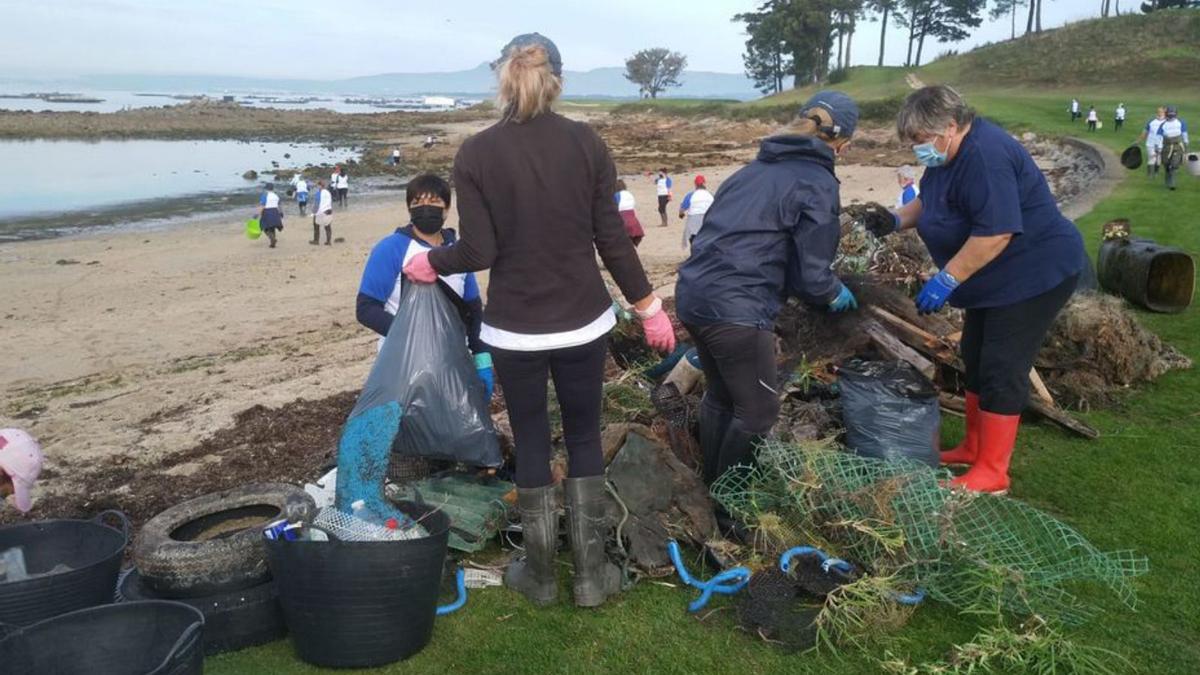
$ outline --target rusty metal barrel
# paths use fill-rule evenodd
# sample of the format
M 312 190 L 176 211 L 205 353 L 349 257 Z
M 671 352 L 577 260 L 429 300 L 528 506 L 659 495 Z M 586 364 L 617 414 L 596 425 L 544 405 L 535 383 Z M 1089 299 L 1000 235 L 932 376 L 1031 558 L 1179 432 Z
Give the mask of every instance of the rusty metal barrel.
M 1097 265 L 1097 274 L 1101 288 L 1155 312 L 1178 313 L 1190 306 L 1194 295 L 1195 275 L 1195 263 L 1191 256 L 1180 249 L 1160 245 L 1151 240 L 1130 237 L 1105 240 L 1101 245 Z

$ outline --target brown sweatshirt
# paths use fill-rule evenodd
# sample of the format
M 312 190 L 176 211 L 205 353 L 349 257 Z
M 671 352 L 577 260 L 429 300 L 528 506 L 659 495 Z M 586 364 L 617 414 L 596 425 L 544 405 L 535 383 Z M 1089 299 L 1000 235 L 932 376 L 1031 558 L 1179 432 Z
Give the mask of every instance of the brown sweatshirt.
M 653 291 L 622 222 L 615 200 L 615 169 L 606 145 L 590 127 L 550 112 L 521 123 L 502 121 L 466 140 L 457 154 L 452 174 L 458 202 L 460 240 L 455 246 L 431 250 L 428 260 L 440 275 L 491 269 L 483 321 L 498 329 L 527 334 L 557 333 L 578 329 L 595 320 L 612 304 L 596 260 L 597 251 L 627 300 L 634 303 Z

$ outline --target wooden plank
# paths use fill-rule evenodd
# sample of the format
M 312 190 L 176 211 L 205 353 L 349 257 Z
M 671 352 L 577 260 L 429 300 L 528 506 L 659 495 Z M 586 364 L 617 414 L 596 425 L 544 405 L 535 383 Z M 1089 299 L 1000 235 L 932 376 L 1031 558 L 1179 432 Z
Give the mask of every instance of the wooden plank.
M 921 373 L 931 380 L 935 379 L 936 371 L 934 364 L 908 345 L 903 342 L 875 320 L 869 319 L 863 323 L 864 329 L 879 349 L 890 359 L 905 361 L 912 365 Z
M 1035 367 L 1030 369 L 1030 378 L 1033 389 L 1036 394 L 1052 407 L 1057 407 L 1051 393 L 1048 389 Z
M 1028 405 L 1029 409 L 1071 431 L 1089 439 L 1096 439 L 1100 435 L 1098 431 L 1070 414 L 1043 401 L 1036 397 L 1031 397 Z

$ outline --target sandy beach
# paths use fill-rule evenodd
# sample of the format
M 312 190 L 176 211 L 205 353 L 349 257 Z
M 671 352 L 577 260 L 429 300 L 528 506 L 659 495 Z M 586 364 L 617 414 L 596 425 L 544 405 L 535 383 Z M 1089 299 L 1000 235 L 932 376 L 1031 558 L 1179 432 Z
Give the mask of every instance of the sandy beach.
M 360 387 L 373 361 L 375 336 L 355 321 L 354 303 L 361 267 L 373 243 L 408 220 L 401 195 L 356 204 L 336 214 L 333 234 L 346 240 L 330 247 L 309 245 L 310 222 L 290 211 L 278 249 L 245 238 L 239 218 L 211 220 L 151 231 L 96 234 L 0 245 L 0 340 L 6 356 L 0 363 L 0 382 L 5 393 L 0 412 L 0 425 L 24 427 L 41 440 L 48 459 L 40 494 L 87 488 L 72 480 L 73 469 L 95 469 L 97 463 L 112 463 L 180 475 L 205 469 L 203 459 L 179 463 L 171 457 L 229 424 L 236 413 L 256 404 L 275 406 L 301 398 L 314 399 Z M 672 213 L 698 172 L 716 189 L 738 166 L 725 164 L 676 175 L 670 227 L 659 228 L 652 179 L 644 175 L 625 177 L 638 202 L 638 214 L 648 233 L 638 252 L 660 293 L 672 294 L 676 265 L 685 257 L 681 245 L 682 222 Z M 855 199 L 891 202 L 895 184 L 890 167 L 850 166 L 839 169 L 845 202 Z M 449 226 L 457 227 L 457 214 L 452 212 Z

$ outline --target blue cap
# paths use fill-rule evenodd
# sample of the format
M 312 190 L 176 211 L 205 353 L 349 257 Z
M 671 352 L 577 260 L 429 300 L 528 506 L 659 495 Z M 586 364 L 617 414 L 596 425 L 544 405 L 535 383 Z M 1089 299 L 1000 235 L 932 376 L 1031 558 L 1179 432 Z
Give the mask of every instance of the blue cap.
M 1177 112 L 1177 107 L 1172 105 L 1166 107 L 1165 113 L 1167 117 L 1176 117 L 1178 113 Z
M 815 94 L 805 103 L 800 112 L 800 116 L 807 117 L 810 110 L 817 109 L 823 109 L 828 112 L 833 122 L 832 135 L 843 138 L 848 138 L 855 132 L 859 115 L 859 108 L 853 99 L 844 93 L 833 90 L 825 90 Z
M 494 69 L 507 56 L 512 49 L 529 46 L 541 46 L 546 52 L 553 74 L 562 77 L 562 60 L 558 49 L 551 39 L 535 32 L 520 35 L 514 38 L 502 49 L 500 58 L 492 64 Z

